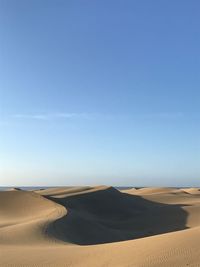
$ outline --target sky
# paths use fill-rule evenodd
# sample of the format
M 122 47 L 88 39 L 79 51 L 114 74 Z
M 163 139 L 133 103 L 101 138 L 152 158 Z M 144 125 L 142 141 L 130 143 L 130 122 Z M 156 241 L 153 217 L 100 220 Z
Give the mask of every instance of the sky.
M 0 0 L 0 186 L 38 186 L 102 184 L 118 186 L 200 186 L 200 49 L 200 2 L 196 0 L 162 0 L 83 0 Z

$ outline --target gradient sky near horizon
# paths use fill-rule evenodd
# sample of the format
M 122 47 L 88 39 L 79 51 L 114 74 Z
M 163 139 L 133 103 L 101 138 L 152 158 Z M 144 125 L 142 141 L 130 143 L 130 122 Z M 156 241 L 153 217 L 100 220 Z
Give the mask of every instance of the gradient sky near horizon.
M 102 184 L 128 186 L 200 186 L 200 44 L 200 2 L 196 0 L 187 1 L 183 0 L 165 1 L 153 0 L 100 0 L 67 0 L 0 0 L 0 138 L 0 186 L 44 185 L 48 186 L 56 185 Z

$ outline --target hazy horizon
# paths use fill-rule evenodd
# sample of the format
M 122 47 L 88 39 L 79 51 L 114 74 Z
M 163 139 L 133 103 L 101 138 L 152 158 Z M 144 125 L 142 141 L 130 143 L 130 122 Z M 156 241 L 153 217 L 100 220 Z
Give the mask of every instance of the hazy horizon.
M 121 186 L 200 186 L 200 109 L 199 105 L 200 93 L 200 52 L 199 15 L 200 1 L 176 1 L 172 2 L 146 1 L 113 1 L 66 1 L 12 0 L 8 1 L 0 0 L 0 23 L 0 69 L 1 73 L 0 88 L 0 186 L 20 186 L 89 185 L 103 184 Z

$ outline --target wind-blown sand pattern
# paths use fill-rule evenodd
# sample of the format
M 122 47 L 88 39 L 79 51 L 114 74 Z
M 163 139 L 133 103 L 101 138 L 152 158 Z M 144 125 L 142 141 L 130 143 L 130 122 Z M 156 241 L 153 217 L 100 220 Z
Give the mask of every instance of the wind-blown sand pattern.
M 151 188 L 131 189 L 119 191 L 111 187 L 100 186 L 96 187 L 72 187 L 54 188 L 34 191 L 12 190 L 0 192 L 0 266 L 9 267 L 88 267 L 112 267 L 169 267 L 200 266 L 200 190 L 196 188 L 179 189 L 169 188 Z

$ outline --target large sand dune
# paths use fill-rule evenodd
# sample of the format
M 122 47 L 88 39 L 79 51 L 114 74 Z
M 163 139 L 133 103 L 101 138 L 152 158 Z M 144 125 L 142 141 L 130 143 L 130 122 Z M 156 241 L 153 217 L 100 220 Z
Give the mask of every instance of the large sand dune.
M 125 190 L 121 192 L 111 187 L 99 186 L 95 187 L 75 187 L 53 188 L 34 191 L 13 190 L 0 192 L 0 266 L 11 267 L 54 267 L 63 267 L 78 266 L 82 267 L 99 266 L 141 267 L 166 266 L 200 266 L 200 198 L 199 189 L 149 188 Z

